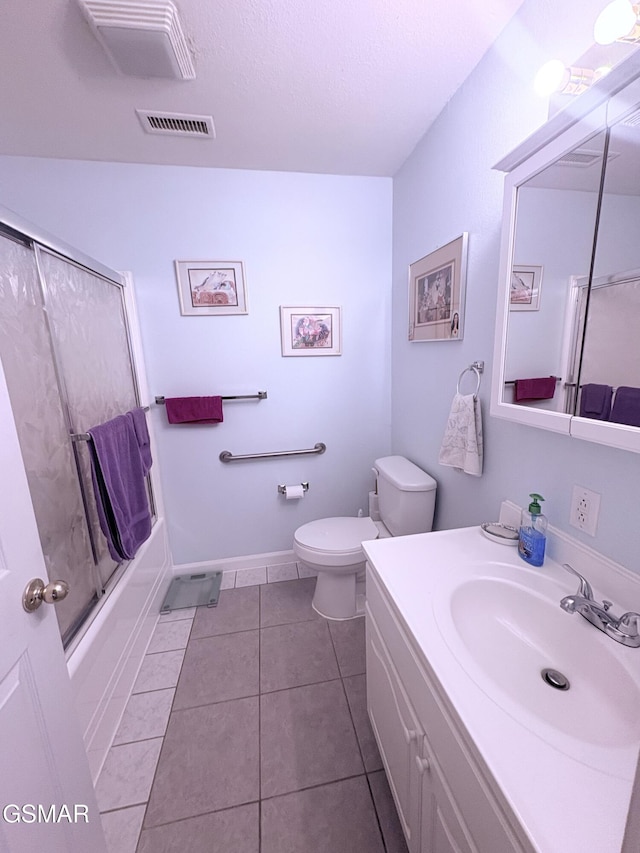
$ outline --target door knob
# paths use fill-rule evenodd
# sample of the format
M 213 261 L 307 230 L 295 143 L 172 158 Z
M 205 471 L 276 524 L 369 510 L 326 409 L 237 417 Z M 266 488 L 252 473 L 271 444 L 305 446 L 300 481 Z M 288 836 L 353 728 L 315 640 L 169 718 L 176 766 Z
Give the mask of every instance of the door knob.
M 69 586 L 64 580 L 59 580 L 50 582 L 45 585 L 44 581 L 38 577 L 29 582 L 23 594 L 23 607 L 28 612 L 32 612 L 38 609 L 43 602 L 53 604 L 64 599 L 68 594 L 69 590 Z

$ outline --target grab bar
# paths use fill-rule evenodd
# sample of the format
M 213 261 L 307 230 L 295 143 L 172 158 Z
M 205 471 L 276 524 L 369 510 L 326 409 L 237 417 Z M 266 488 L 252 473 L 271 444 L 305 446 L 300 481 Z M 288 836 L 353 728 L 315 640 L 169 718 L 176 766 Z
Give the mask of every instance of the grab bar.
M 223 451 L 218 455 L 221 462 L 225 463 L 242 460 L 248 460 L 299 455 L 322 454 L 326 449 L 326 444 L 320 442 L 315 444 L 314 448 L 288 451 L 280 451 L 252 454 L 234 455 L 229 451 Z
M 258 399 L 260 400 L 267 399 L 267 391 L 260 391 L 256 394 L 244 395 L 222 396 L 221 399 L 224 401 L 244 399 Z M 155 399 L 156 404 L 161 405 L 165 405 L 165 396 L 156 396 Z

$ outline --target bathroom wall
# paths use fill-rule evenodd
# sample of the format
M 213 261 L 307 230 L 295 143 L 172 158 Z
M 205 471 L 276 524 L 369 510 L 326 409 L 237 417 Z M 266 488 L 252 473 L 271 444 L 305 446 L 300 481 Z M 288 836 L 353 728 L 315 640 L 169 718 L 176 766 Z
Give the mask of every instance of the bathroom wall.
M 489 417 L 489 392 L 497 295 L 503 176 L 491 166 L 546 120 L 546 101 L 535 94 L 531 84 L 538 67 L 555 55 L 570 63 L 584 52 L 592 40 L 591 27 L 603 3 L 570 1 L 562 4 L 525 0 L 522 9 L 443 111 L 394 179 L 392 447 L 427 468 L 439 482 L 436 524 L 440 529 L 473 524 L 496 517 L 500 500 L 506 497 L 520 504 L 528 501 L 528 492 L 537 491 L 546 497 L 545 510 L 552 523 L 638 572 L 636 536 L 629 533 L 629 521 L 636 506 L 640 456 Z M 411 343 L 407 341 L 407 265 L 465 231 L 469 233 L 465 339 L 453 342 Z M 478 358 L 486 362 L 480 397 L 484 413 L 485 465 L 483 477 L 475 478 L 438 465 L 437 457 L 457 379 L 463 368 Z M 593 539 L 568 525 L 572 486 L 577 483 L 602 494 L 598 535 Z M 461 389 L 469 390 L 474 386 L 469 374 Z
M 366 507 L 373 459 L 390 451 L 390 347 L 391 179 L 237 171 L 0 157 L 0 203 L 113 268 L 133 271 L 151 394 L 165 396 L 268 393 L 268 400 L 231 402 L 224 406 L 224 423 L 213 426 L 168 426 L 164 407 L 152 406 L 172 553 L 175 564 L 291 549 L 293 529 L 310 519 L 333 514 L 354 514 Z M 250 312 L 245 316 L 182 317 L 180 313 L 173 260 L 244 260 Z M 342 306 L 343 355 L 328 357 L 281 357 L 279 306 Z M 217 457 L 223 449 L 237 454 L 311 447 L 322 440 L 328 447 L 324 455 L 222 465 Z M 310 482 L 310 492 L 300 501 L 285 501 L 277 492 L 277 484 Z

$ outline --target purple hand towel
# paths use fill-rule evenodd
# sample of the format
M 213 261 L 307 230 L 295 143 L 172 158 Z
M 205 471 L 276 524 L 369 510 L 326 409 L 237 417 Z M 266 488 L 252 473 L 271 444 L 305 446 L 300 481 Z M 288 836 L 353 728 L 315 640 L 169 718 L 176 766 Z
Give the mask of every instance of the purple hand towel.
M 206 397 L 188 397 L 166 398 L 165 402 L 168 420 L 171 424 L 184 423 L 198 423 L 205 424 L 223 422 L 222 397 L 218 396 L 208 396 Z
M 518 402 L 525 400 L 552 399 L 554 395 L 557 381 L 555 376 L 538 378 L 520 379 L 515 381 L 515 401 Z
M 634 426 L 640 426 L 640 388 L 621 386 L 616 391 L 609 421 Z
M 151 530 L 151 519 L 140 451 L 132 420 L 125 415 L 121 415 L 89 430 L 93 481 L 100 524 L 108 543 L 111 555 L 115 560 L 132 559 L 140 546 L 149 537 Z
M 150 440 L 144 408 L 137 408 L 127 412 L 126 417 L 131 420 L 138 443 L 142 462 L 144 475 L 146 475 L 152 466 L 152 458 L 150 444 Z
M 610 415 L 613 390 L 611 386 L 600 384 L 588 383 L 582 386 L 581 392 L 579 414 L 582 417 L 603 420 L 608 420 Z

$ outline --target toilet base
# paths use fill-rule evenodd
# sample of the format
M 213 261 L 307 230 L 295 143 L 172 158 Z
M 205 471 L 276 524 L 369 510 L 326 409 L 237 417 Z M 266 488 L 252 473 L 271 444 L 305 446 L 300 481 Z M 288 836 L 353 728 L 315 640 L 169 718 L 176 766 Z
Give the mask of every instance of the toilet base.
M 357 581 L 356 572 L 345 574 L 337 574 L 319 571 L 317 577 L 315 592 L 313 597 L 312 604 L 313 610 L 326 619 L 338 621 L 343 621 L 364 616 L 364 607 L 365 599 L 364 590 L 365 586 L 364 581 Z

